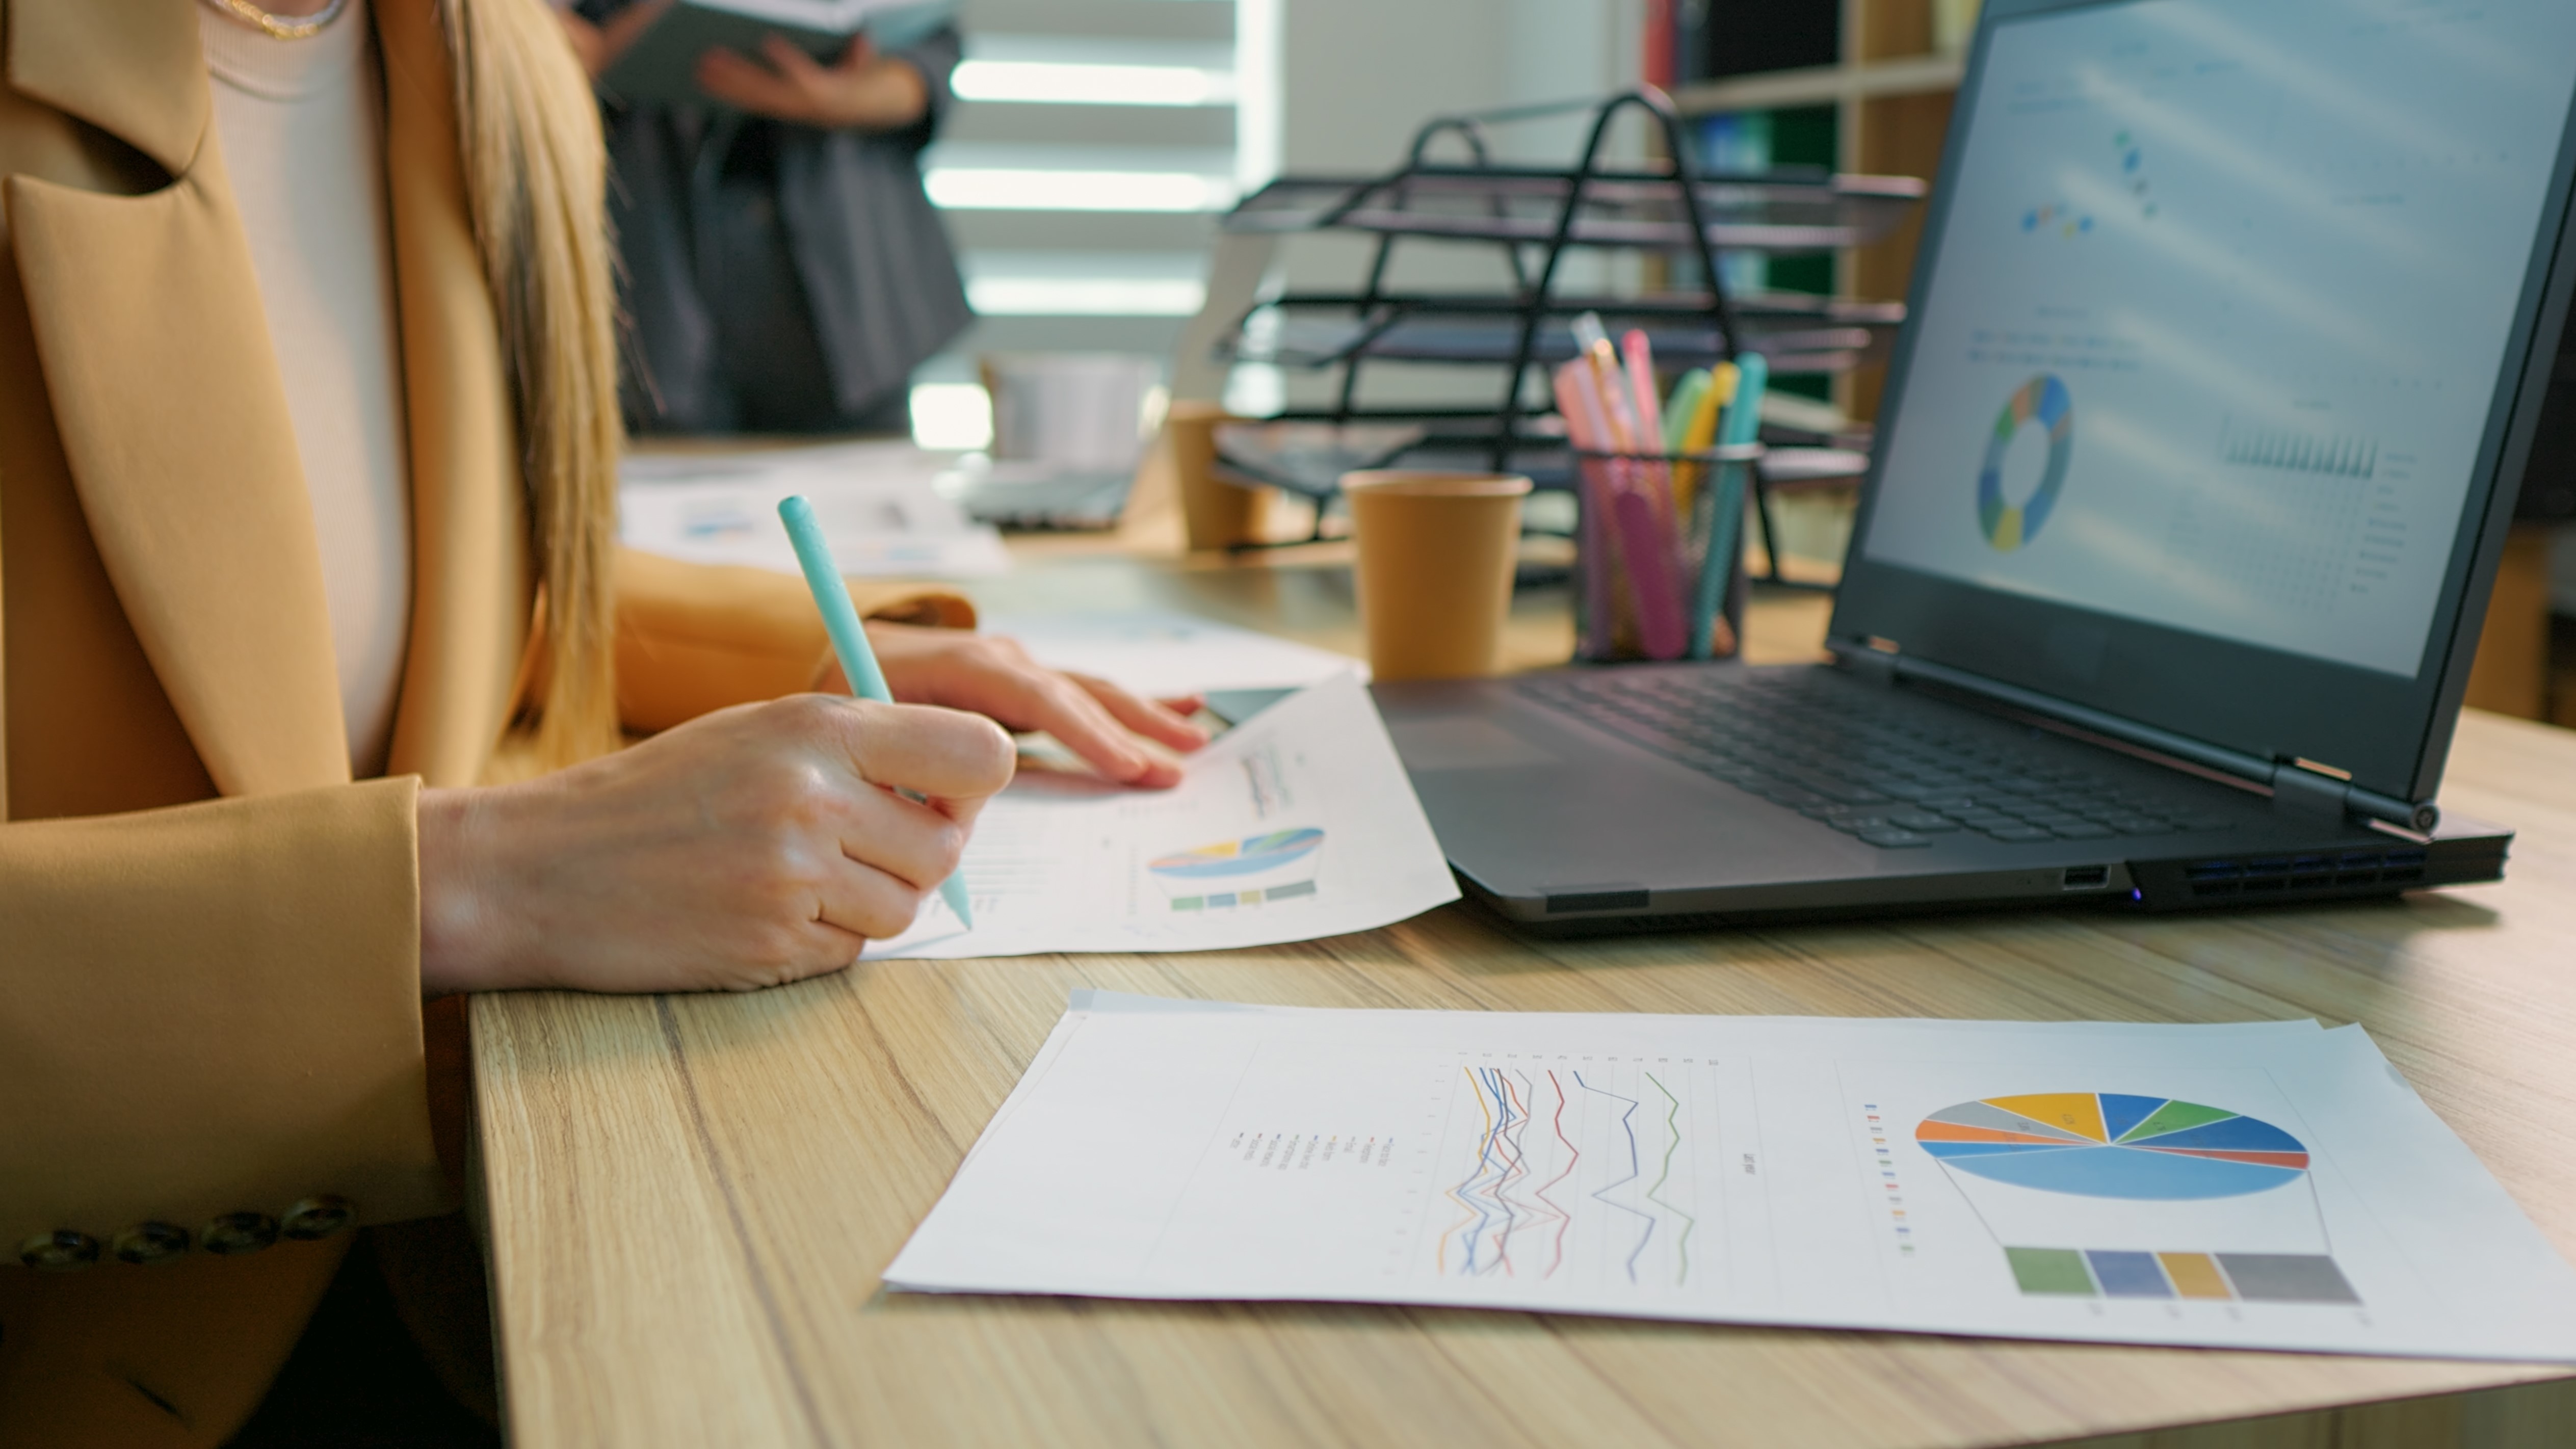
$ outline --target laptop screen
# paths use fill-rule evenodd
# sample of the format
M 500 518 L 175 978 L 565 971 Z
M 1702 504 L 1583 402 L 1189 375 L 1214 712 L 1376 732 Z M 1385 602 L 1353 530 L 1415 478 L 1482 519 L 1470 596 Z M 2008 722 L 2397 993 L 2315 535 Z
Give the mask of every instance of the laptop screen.
M 1898 378 L 1881 416 L 1881 459 L 1853 560 L 2061 608 L 2019 681 L 2080 699 L 2100 691 L 2106 656 L 2149 648 L 2135 624 L 2166 636 L 2166 657 L 2190 656 L 2194 637 L 2406 683 L 2441 665 L 2463 521 L 2475 532 L 2494 462 L 2498 388 L 2510 402 L 2529 340 L 2534 249 L 2556 236 L 2563 141 L 2576 88 L 2576 2 L 2557 0 L 2148 0 L 2039 9 L 2003 0 L 1962 96 Z M 2176 700 L 2163 712 L 2188 730 L 2192 708 Z M 2286 737 L 2226 741 L 2296 748 Z

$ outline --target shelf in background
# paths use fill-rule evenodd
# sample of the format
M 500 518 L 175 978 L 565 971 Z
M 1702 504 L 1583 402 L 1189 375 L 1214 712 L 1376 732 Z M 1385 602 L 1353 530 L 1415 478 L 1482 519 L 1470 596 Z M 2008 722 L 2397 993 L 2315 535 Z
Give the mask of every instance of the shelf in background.
M 1827 251 L 1870 243 L 1903 225 L 1921 201 L 1925 187 L 1916 179 L 1799 171 L 1699 176 L 1688 199 L 1670 172 L 1596 170 L 1584 175 L 1506 166 L 1465 167 L 1417 164 L 1376 177 L 1285 176 L 1241 201 L 1220 223 L 1228 232 L 1291 234 L 1326 229 L 1439 239 L 1546 245 L 1554 238 L 1571 187 L 1580 199 L 1564 238 L 1575 245 L 1683 250 L 1698 246 L 1687 217 L 1686 200 L 1696 200 L 1708 245 L 1721 249 L 1789 253 Z
M 1827 66 L 1742 76 L 1684 86 L 1671 93 L 1676 107 L 1687 115 L 1784 108 L 1955 90 L 1963 77 L 1964 57 L 1954 54 L 1925 54 L 1849 65 Z
M 1251 328 L 1227 346 L 1230 359 L 1310 369 L 1344 364 L 1354 359 L 1447 364 L 1508 363 L 1517 356 L 1525 314 L 1535 306 L 1550 319 L 1595 311 L 1612 320 L 1636 322 L 1651 340 L 1655 358 L 1671 367 L 1714 365 L 1730 353 L 1711 321 L 1707 300 L 1574 298 L 1539 305 L 1522 298 L 1412 297 L 1389 298 L 1285 297 L 1272 304 L 1282 315 L 1275 326 Z M 1737 342 L 1767 356 L 1775 373 L 1831 374 L 1882 361 L 1903 314 L 1902 304 L 1766 294 L 1737 302 Z M 1562 321 L 1538 328 L 1529 341 L 1531 360 L 1552 366 L 1576 355 L 1576 339 Z M 1805 307 L 1764 306 L 1774 297 L 1808 302 Z

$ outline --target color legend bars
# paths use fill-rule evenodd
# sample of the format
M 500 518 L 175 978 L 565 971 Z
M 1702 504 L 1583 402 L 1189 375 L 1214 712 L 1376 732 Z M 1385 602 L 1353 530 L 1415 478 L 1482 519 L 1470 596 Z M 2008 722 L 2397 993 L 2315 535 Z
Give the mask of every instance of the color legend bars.
M 2357 1304 L 2362 1300 L 2330 1257 L 2319 1255 L 2121 1251 L 2007 1247 L 2004 1251 L 2023 1294 L 2095 1298 L 2189 1299 L 2262 1303 Z

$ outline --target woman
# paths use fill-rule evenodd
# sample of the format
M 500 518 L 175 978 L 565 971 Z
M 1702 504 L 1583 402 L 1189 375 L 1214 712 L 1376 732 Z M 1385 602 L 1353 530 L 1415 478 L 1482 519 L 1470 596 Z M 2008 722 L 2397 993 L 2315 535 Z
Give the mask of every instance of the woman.
M 1185 748 L 1199 736 L 1171 713 L 941 626 L 969 622 L 963 600 L 920 594 L 870 600 L 898 707 L 788 698 L 828 672 L 810 605 L 793 579 L 622 556 L 613 545 L 615 381 L 597 113 L 560 26 L 532 0 L 205 0 L 5 0 L 0 172 L 9 268 L 0 277 L 0 1049 L 0 1243 L 23 1265 L 0 1266 L 0 1445 L 213 1446 L 256 1405 L 347 1249 L 350 1227 L 451 1213 L 459 1199 L 432 1125 L 457 1126 L 425 1063 L 453 1049 L 423 997 L 513 987 L 649 990 L 757 987 L 847 965 L 862 939 L 896 930 L 956 861 L 977 807 L 1011 772 L 1005 726 L 1051 728 L 1115 779 L 1151 786 L 1174 776 L 1134 735 Z M 489 787 L 504 744 L 557 772 Z M 662 733 L 612 755 L 618 729 Z

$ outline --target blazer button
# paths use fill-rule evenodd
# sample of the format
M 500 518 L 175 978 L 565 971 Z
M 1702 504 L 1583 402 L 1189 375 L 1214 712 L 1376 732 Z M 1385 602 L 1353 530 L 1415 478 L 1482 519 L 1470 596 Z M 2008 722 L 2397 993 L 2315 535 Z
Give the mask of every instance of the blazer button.
M 237 1255 L 255 1252 L 272 1245 L 278 1236 L 278 1224 L 266 1215 L 253 1212 L 237 1212 L 219 1216 L 208 1223 L 200 1235 L 201 1244 L 206 1251 L 220 1255 Z
M 288 1209 L 280 1225 L 280 1235 L 290 1240 L 311 1241 L 326 1238 L 347 1226 L 354 1218 L 355 1206 L 344 1198 L 332 1195 L 318 1195 L 300 1201 Z
M 101 1247 L 95 1238 L 73 1230 L 58 1230 L 29 1238 L 21 1244 L 19 1257 L 26 1266 L 41 1271 L 64 1272 L 87 1267 L 98 1261 Z
M 173 1261 L 189 1252 L 191 1238 L 187 1230 L 165 1222 L 148 1221 L 129 1226 L 118 1233 L 112 1241 L 110 1250 L 113 1258 L 128 1264 L 141 1265 Z

